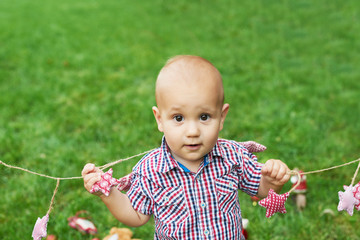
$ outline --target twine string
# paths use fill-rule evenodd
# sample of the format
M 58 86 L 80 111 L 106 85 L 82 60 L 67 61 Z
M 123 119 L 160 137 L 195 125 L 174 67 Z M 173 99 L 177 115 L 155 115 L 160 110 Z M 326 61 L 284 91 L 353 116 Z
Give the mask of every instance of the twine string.
M 23 168 L 16 166 L 10 165 L 0 160 L 0 164 L 4 165 L 6 167 L 23 171 L 32 174 L 52 179 L 57 180 L 57 183 L 55 188 L 53 194 L 48 211 L 47 210 L 47 215 L 49 215 L 53 207 L 56 193 L 57 193 L 60 182 L 62 180 L 82 179 L 82 177 L 69 177 L 63 178 L 55 177 L 39 173 Z M 351 186 L 354 184 L 355 180 L 360 168 L 360 158 L 343 164 L 323 169 L 312 171 L 310 171 L 302 173 L 303 175 L 323 172 L 326 171 L 342 167 L 352 164 L 356 162 L 359 162 L 358 166 L 352 179 Z M 103 170 L 117 164 L 131 159 L 148 153 L 154 150 L 148 150 L 148 151 L 131 156 L 127 158 L 117 160 L 113 162 L 104 165 L 99 168 Z M 301 181 L 301 175 L 298 171 L 294 170 L 290 170 L 289 174 L 298 176 L 298 180 L 296 184 L 290 189 L 289 193 L 293 192 L 299 185 Z
M 32 174 L 52 179 L 57 180 L 56 186 L 53 193 L 50 203 L 49 208 L 47 212 L 48 217 L 53 208 L 55 199 L 59 186 L 61 180 L 83 179 L 81 178 L 83 177 L 67 177 L 63 178 L 50 176 L 45 174 L 38 173 L 27 169 L 16 166 L 10 165 L 0 160 L 0 164 L 5 166 L 6 167 L 19 170 L 22 171 Z M 356 170 L 351 182 L 351 186 L 354 184 L 355 180 L 360 168 L 360 158 L 343 164 L 323 169 L 302 173 L 303 175 L 323 172 L 326 171 L 338 168 L 352 164 L 356 162 L 359 162 Z M 153 151 L 153 149 L 129 157 L 127 158 L 117 160 L 113 162 L 111 162 L 99 167 L 101 171 L 102 170 L 103 170 L 110 167 L 122 162 L 129 160 L 136 157 L 144 155 L 152 151 Z M 301 180 L 301 174 L 298 172 L 300 171 L 292 170 L 288 172 L 290 173 L 289 174 L 298 176 L 298 180 L 296 184 L 289 190 L 289 194 L 295 190 L 300 184 Z
M 300 185 L 301 181 L 301 174 L 298 172 L 300 171 L 292 170 L 288 173 L 291 175 L 297 175 L 298 179 L 296 184 L 289 190 L 289 194 L 292 192 Z
M 352 179 L 351 186 L 353 186 L 357 175 L 359 171 L 360 165 L 360 161 L 358 165 L 358 166 Z
M 155 149 L 152 149 L 147 151 L 128 157 L 129 158 L 120 159 L 116 161 L 109 163 L 99 167 L 100 170 L 103 170 L 119 163 L 122 162 L 129 160 L 133 158 L 141 156 L 146 154 L 149 153 Z
M 334 169 L 338 168 L 352 164 L 356 162 L 360 162 L 360 158 L 340 165 L 338 165 L 331 167 L 323 169 L 311 171 L 306 172 L 302 173 L 304 175 L 316 173 L 318 173 Z
M 20 167 L 7 164 L 0 160 L 0 164 L 4 165 L 6 167 L 23 171 L 32 174 L 48 178 L 57 180 L 57 183 L 52 196 L 47 213 L 48 217 L 53 208 L 56 194 L 61 180 L 82 179 L 82 177 L 75 177 L 59 178 L 39 173 L 23 168 Z M 339 165 L 323 169 L 301 173 L 304 174 L 310 174 L 322 172 L 349 165 L 356 162 L 359 162 L 358 166 L 352 179 L 351 186 L 353 185 L 360 168 L 360 158 L 359 159 L 348 162 L 344 164 Z M 104 165 L 99 168 L 103 170 L 117 164 L 131 159 L 148 153 L 152 151 L 153 150 L 150 150 L 145 152 L 134 155 L 127 158 L 121 159 Z M 295 190 L 299 185 L 301 181 L 301 175 L 298 171 L 294 170 L 290 170 L 289 174 L 298 176 L 298 180 L 296 184 L 290 189 L 289 194 Z
M 35 175 L 56 180 L 65 180 L 82 179 L 82 176 L 70 177 L 56 177 L 44 174 L 39 173 L 20 167 L 8 164 L 0 160 L 0 164 L 4 165 L 6 167 L 19 170 L 22 171 Z M 104 165 L 99 167 L 102 171 L 103 170 L 117 164 L 146 154 L 154 150 L 154 149 L 146 151 L 145 152 L 134 155 L 127 158 L 117 160 Z
M 57 183 L 55 188 L 53 194 L 50 204 L 49 208 L 47 212 L 47 215 L 49 215 L 53 207 L 54 203 L 55 196 L 58 190 L 58 188 L 60 183 L 60 179 L 57 179 Z
M 4 162 L 0 160 L 0 164 L 1 164 L 9 168 L 20 170 L 28 173 L 52 179 L 57 180 L 57 179 L 64 180 L 75 179 L 80 178 L 82 177 L 75 177 L 63 178 L 59 178 L 43 174 L 39 173 L 23 168 L 20 167 L 7 164 Z
M 0 160 L 0 164 L 12 169 L 16 169 L 22 171 L 35 175 L 51 179 L 57 180 L 56 186 L 53 193 L 50 203 L 49 208 L 46 215 L 48 215 L 49 216 L 53 208 L 55 200 L 55 197 L 57 193 L 59 185 L 61 180 L 65 180 L 82 179 L 82 177 L 66 177 L 64 178 L 51 176 L 44 174 L 39 173 L 20 167 L 8 164 Z M 120 159 L 116 161 L 104 165 L 99 169 L 104 169 L 112 166 L 121 162 L 123 162 L 131 159 L 145 154 L 153 150 L 150 150 L 145 152 L 134 155 L 124 159 Z
M 4 165 L 6 167 L 19 170 L 43 177 L 44 177 L 56 180 L 65 180 L 82 179 L 82 176 L 74 177 L 57 177 L 51 176 L 44 174 L 38 173 L 27 169 L 12 165 L 6 163 L 0 160 L 0 164 Z M 340 165 L 333 166 L 331 167 L 318 170 L 303 172 L 302 175 L 306 175 L 311 174 L 318 173 L 331 170 L 349 165 L 354 163 L 359 162 L 357 169 L 352 180 L 352 184 L 353 184 L 358 173 L 360 168 L 360 158 L 357 159 Z M 154 150 L 152 149 L 126 158 L 117 160 L 104 165 L 99 167 L 99 169 L 103 170 L 117 164 L 146 154 Z M 292 170 L 288 173 L 292 175 L 297 175 L 298 171 Z
M 358 166 L 352 179 L 351 186 L 354 184 L 355 180 L 360 168 L 360 158 L 340 165 L 338 165 L 331 167 L 318 170 L 311 171 L 305 172 L 300 174 L 298 171 L 294 170 L 289 171 L 288 173 L 291 175 L 296 175 L 298 176 L 298 180 L 296 184 L 289 190 L 289 193 L 293 192 L 300 184 L 301 182 L 301 175 L 305 175 L 309 174 L 318 173 L 331 170 L 334 169 L 346 166 L 354 163 L 359 162 Z

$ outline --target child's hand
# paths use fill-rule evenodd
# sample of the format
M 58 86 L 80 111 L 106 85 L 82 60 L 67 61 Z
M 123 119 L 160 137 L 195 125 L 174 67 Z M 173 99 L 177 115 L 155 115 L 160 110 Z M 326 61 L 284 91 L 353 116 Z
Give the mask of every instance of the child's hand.
M 287 182 L 288 182 L 291 176 L 289 172 L 290 172 L 290 170 L 287 166 L 286 164 L 279 160 L 269 159 L 264 165 L 261 171 L 262 176 L 265 178 L 267 182 L 273 185 L 278 186 L 282 186 Z
M 97 182 L 101 180 L 101 177 L 103 173 L 103 171 L 102 171 L 93 164 L 86 164 L 83 169 L 82 171 L 82 175 L 84 182 L 84 186 L 86 189 L 89 193 L 93 185 Z M 92 194 L 99 196 L 103 195 L 101 191 L 97 191 Z

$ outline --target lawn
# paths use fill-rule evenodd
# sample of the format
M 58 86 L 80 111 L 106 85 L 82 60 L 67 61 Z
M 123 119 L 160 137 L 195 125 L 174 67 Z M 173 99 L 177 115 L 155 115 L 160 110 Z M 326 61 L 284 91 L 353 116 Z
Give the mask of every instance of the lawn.
M 281 159 L 292 169 L 297 167 L 305 171 L 321 169 L 345 163 L 360 158 L 360 67 L 360 2 L 355 0 L 343 1 L 306 0 L 292 1 L 237 1 L 233 0 L 215 1 L 171 1 L 77 0 L 49 1 L 1 0 L 0 5 L 0 161 L 56 177 L 80 176 L 83 165 L 90 161 L 99 165 L 134 155 L 159 146 L 162 135 L 158 132 L 151 108 L 155 104 L 154 85 L 158 71 L 169 57 L 179 54 L 194 54 L 207 58 L 221 71 L 224 80 L 226 100 L 231 106 L 221 137 L 240 141 L 255 140 L 267 146 L 267 150 L 257 155 L 262 163 L 271 158 Z M 360 212 L 355 211 L 353 216 L 337 211 L 338 192 L 351 183 L 357 164 L 308 176 L 307 208 L 300 213 L 291 199 L 286 202 L 287 213 L 265 218 L 265 208 L 253 206 L 249 196 L 240 194 L 243 217 L 250 220 L 248 230 L 250 239 L 360 239 L 359 221 Z M 36 220 L 47 212 L 56 181 L 5 167 L 0 165 L 0 239 L 7 240 L 30 238 Z M 63 180 L 60 184 L 48 226 L 48 234 L 55 234 L 59 239 L 93 239 L 88 235 L 83 235 L 68 226 L 67 218 L 82 210 L 87 210 L 99 230 L 98 238 L 104 238 L 112 226 L 125 227 L 112 217 L 100 200 L 86 191 L 81 180 Z M 113 166 L 114 176 L 118 178 L 129 173 L 140 157 Z M 154 227 L 151 221 L 140 228 L 131 228 L 136 238 L 152 239 Z M 284 185 L 283 193 L 291 189 L 291 183 Z M 327 209 L 334 214 L 322 214 Z

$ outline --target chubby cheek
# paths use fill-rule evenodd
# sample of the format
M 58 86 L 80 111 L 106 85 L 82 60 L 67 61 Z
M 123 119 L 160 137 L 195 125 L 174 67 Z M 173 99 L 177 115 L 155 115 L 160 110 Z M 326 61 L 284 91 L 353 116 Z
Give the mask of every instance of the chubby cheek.
M 217 141 L 219 133 L 219 130 L 217 129 L 213 129 L 209 130 L 208 128 L 208 130 L 203 132 L 203 140 L 206 144 L 206 145 L 210 147 L 215 145 Z
M 170 128 L 164 126 L 164 130 L 163 132 L 168 145 L 173 149 L 177 147 L 177 145 L 180 145 L 182 141 L 181 140 L 181 134 L 178 133 L 180 132 L 175 129 L 170 127 Z

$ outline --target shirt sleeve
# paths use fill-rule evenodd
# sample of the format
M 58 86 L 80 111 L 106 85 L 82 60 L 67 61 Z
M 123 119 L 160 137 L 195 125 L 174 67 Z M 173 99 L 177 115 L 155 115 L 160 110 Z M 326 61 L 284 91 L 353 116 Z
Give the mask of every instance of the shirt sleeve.
M 153 208 L 154 204 L 148 193 L 151 188 L 151 183 L 149 180 L 142 176 L 138 174 L 134 173 L 132 178 L 132 182 L 131 187 L 127 193 L 127 194 L 134 209 L 139 212 L 146 215 L 151 215 L 153 212 Z
M 262 164 L 257 161 L 257 157 L 253 154 L 248 152 L 247 150 L 243 150 L 241 155 L 243 155 L 241 159 L 242 163 L 240 167 L 238 168 L 238 172 L 240 176 L 239 189 L 248 194 L 251 196 L 255 196 L 258 192 L 261 176 L 261 170 L 263 166 L 263 164 Z

